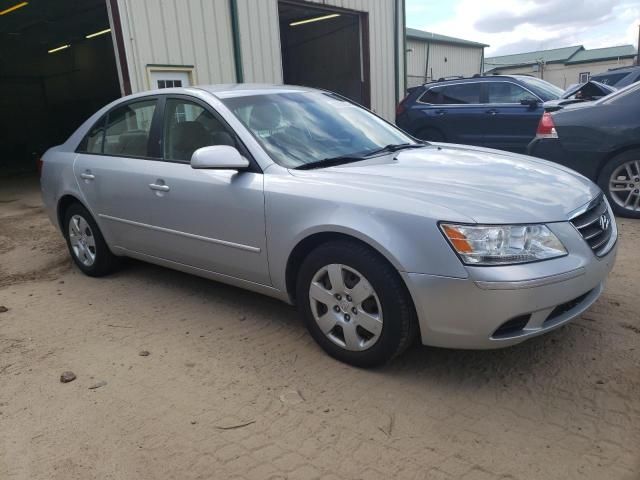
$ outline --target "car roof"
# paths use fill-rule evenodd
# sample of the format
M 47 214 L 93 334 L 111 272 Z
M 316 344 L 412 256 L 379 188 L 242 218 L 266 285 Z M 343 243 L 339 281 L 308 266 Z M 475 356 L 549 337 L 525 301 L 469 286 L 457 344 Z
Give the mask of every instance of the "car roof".
M 615 73 L 628 73 L 640 70 L 640 66 L 638 65 L 630 65 L 632 66 L 619 67 L 610 69 L 604 72 L 600 72 L 596 74 L 593 74 L 592 77 L 607 75 Z
M 459 78 L 447 78 L 429 82 L 422 86 L 429 87 L 436 85 L 444 85 L 454 83 L 486 82 L 497 80 L 519 80 L 531 78 L 536 78 L 531 76 L 523 75 L 488 75 L 484 76 L 480 76 Z

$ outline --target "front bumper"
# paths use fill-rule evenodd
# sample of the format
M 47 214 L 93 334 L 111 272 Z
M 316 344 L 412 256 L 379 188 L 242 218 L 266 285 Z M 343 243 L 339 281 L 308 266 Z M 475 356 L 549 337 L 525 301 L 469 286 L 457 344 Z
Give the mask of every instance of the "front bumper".
M 569 222 L 548 225 L 561 240 L 569 252 L 567 256 L 552 260 L 520 265 L 493 267 L 466 267 L 469 275 L 466 279 L 404 272 L 403 277 L 414 300 L 419 320 L 422 344 L 433 346 L 470 349 L 490 349 L 513 345 L 556 328 L 568 322 L 589 308 L 603 291 L 606 278 L 614 265 L 617 249 L 617 244 L 603 257 L 598 258 Z

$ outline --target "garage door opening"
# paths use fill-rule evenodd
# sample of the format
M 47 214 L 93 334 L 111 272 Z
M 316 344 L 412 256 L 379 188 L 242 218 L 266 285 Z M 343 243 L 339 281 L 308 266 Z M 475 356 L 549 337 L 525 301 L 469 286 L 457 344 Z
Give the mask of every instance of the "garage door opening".
M 49 147 L 62 143 L 85 120 L 100 107 L 121 95 L 105 0 L 0 0 L 0 112 L 0 175 L 35 171 L 37 158 Z
M 301 85 L 331 90 L 341 94 L 365 106 L 370 107 L 368 28 L 368 19 L 366 14 L 341 9 L 321 8 L 301 2 L 279 1 L 279 14 L 284 82 L 288 84 Z

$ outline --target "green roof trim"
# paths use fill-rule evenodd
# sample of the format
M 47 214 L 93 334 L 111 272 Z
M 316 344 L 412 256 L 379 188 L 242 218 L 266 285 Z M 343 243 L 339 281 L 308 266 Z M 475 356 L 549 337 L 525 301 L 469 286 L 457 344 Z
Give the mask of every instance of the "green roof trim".
M 532 65 L 542 61 L 546 63 L 564 63 L 577 53 L 585 48 L 581 45 L 546 50 L 529 52 L 517 54 L 489 57 L 485 59 L 485 69 L 494 68 L 520 66 Z
M 489 47 L 489 45 L 477 42 L 462 39 L 438 34 L 434 33 L 411 28 L 406 28 L 406 34 L 407 38 L 421 40 L 428 42 L 445 43 L 482 48 Z
M 631 45 L 626 45 L 586 50 L 583 45 L 580 45 L 516 54 L 491 57 L 485 59 L 485 71 L 499 70 L 501 68 L 506 68 L 533 65 L 539 62 L 550 63 L 565 63 L 566 65 L 610 60 L 620 58 L 633 58 L 637 53 L 635 47 Z
M 632 45 L 621 45 L 623 46 L 618 46 L 594 49 L 586 50 L 582 50 L 572 57 L 565 63 L 570 64 L 592 62 L 598 61 L 613 60 L 620 58 L 633 58 L 637 53 L 636 48 Z

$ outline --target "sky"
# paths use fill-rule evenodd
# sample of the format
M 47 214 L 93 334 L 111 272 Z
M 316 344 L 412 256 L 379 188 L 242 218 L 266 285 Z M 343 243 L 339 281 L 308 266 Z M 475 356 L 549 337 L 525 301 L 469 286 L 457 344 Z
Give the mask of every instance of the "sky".
M 492 56 L 579 45 L 584 45 L 587 49 L 628 44 L 637 45 L 640 20 L 640 0 L 406 0 L 407 26 L 436 33 L 489 44 L 485 52 L 486 56 Z

